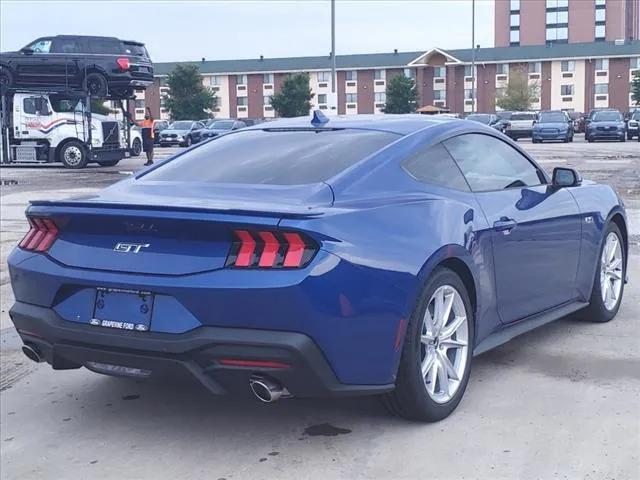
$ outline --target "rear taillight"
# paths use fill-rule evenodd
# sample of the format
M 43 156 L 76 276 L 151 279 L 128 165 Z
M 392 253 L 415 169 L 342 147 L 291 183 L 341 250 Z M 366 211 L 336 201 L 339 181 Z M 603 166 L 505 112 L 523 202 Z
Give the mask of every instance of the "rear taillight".
M 130 63 L 129 58 L 125 57 L 119 57 L 121 58 L 117 58 L 116 62 L 119 66 L 120 70 L 125 71 L 129 70 L 130 66 Z
M 306 236 L 297 232 L 263 231 L 237 230 L 234 233 L 234 240 L 226 262 L 226 267 L 237 268 L 259 268 L 263 269 L 276 268 L 302 268 L 309 264 L 318 249 L 316 244 Z
M 45 252 L 49 249 L 56 239 L 59 231 L 54 221 L 50 218 L 32 217 L 27 217 L 31 228 L 19 244 L 19 247 L 26 250 L 41 252 Z

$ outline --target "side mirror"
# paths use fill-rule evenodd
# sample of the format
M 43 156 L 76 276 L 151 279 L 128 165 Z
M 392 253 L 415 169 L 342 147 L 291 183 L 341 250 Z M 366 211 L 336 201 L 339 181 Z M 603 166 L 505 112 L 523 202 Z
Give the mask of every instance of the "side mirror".
M 534 119 L 532 124 L 534 125 L 538 123 L 538 120 Z
M 31 48 L 25 47 L 20 50 L 20 52 L 24 54 L 29 55 L 33 54 L 34 52 Z
M 571 187 L 578 186 L 582 183 L 582 178 L 578 172 L 574 168 L 560 167 L 556 167 L 553 171 L 552 182 L 554 186 L 559 188 L 564 187 Z

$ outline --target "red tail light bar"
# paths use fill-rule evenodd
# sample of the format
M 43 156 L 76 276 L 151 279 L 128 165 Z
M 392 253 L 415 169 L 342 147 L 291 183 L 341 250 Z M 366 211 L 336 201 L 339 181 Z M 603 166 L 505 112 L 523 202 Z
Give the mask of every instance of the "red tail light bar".
M 116 62 L 119 67 L 121 71 L 125 71 L 129 70 L 130 66 L 130 63 L 129 58 L 125 57 L 119 57 L 121 58 L 117 58 Z
M 268 269 L 291 268 L 303 268 L 311 261 L 318 249 L 317 244 L 301 233 L 293 232 L 236 230 L 233 234 L 235 238 L 226 261 L 226 266 L 233 268 L 255 268 Z
M 49 249 L 56 239 L 59 231 L 54 221 L 50 218 L 32 217 L 27 217 L 31 228 L 19 244 L 19 247 L 26 250 L 41 252 L 45 252 Z

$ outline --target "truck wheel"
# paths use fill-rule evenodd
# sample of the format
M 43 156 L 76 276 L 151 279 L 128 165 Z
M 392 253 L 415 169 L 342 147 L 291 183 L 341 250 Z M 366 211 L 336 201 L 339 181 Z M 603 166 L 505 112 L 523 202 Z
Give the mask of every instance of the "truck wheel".
M 101 166 L 106 167 L 112 167 L 117 165 L 118 164 L 120 160 L 119 159 L 117 160 L 100 161 L 97 163 Z
M 5 67 L 0 67 L 0 88 L 4 89 L 9 88 L 13 85 L 13 75 L 11 71 L 7 68 Z
M 108 92 L 108 87 L 106 78 L 102 74 L 93 72 L 87 75 L 85 79 L 85 88 L 91 96 L 102 97 L 106 96 Z
M 142 151 L 142 144 L 139 138 L 135 138 L 132 143 L 131 152 L 130 152 L 132 157 L 139 157 Z
M 88 161 L 86 149 L 84 145 L 81 142 L 73 140 L 65 144 L 59 151 L 59 158 L 65 167 L 72 169 L 77 169 L 84 168 Z

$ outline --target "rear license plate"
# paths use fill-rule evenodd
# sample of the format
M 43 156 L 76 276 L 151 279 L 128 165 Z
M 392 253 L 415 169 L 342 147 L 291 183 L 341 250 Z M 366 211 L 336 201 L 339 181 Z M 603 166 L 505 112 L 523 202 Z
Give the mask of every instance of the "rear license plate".
M 153 306 L 154 296 L 149 292 L 119 289 L 105 288 L 99 287 L 97 291 L 94 309 L 94 313 L 91 322 L 92 325 L 126 330 L 148 331 L 150 327 L 151 317 Z

